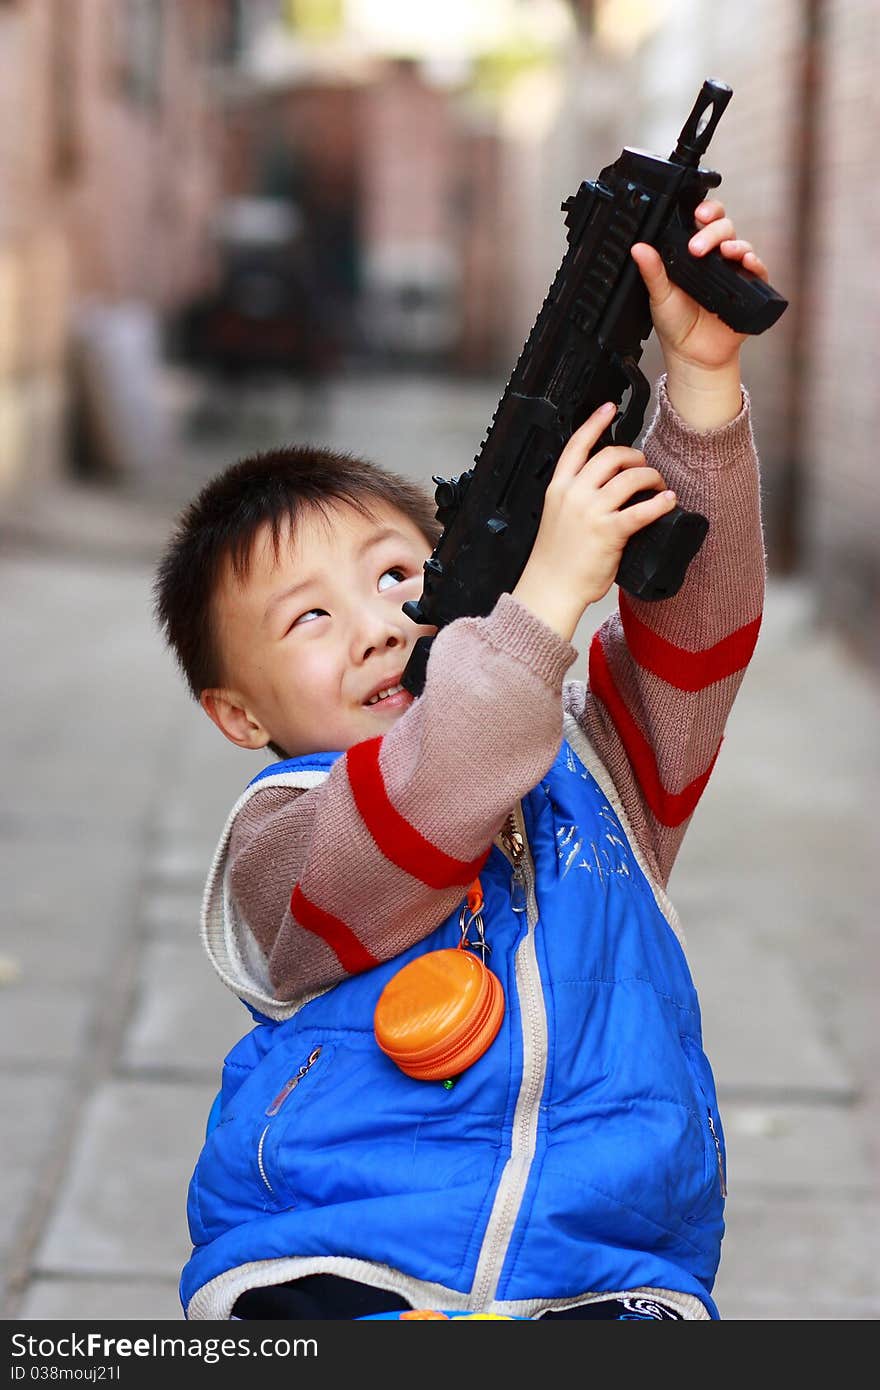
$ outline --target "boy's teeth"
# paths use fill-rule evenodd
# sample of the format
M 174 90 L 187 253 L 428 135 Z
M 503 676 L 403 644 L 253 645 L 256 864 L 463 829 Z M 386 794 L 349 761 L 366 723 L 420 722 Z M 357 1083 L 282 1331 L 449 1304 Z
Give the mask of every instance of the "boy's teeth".
M 402 683 L 399 683 L 394 686 L 389 688 L 380 690 L 376 695 L 371 696 L 367 703 L 371 705 L 389 696 L 400 692 L 403 688 Z

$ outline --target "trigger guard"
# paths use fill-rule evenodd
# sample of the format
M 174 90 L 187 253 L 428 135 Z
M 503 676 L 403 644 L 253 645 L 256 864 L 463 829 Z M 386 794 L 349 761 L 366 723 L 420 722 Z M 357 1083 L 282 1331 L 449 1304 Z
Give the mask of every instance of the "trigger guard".
M 613 442 L 618 445 L 631 445 L 641 428 L 650 398 L 651 389 L 650 384 L 639 368 L 635 359 L 630 356 L 620 357 L 615 353 L 612 360 L 614 366 L 621 374 L 631 392 L 630 399 L 624 412 L 619 410 L 610 427 L 610 432 Z

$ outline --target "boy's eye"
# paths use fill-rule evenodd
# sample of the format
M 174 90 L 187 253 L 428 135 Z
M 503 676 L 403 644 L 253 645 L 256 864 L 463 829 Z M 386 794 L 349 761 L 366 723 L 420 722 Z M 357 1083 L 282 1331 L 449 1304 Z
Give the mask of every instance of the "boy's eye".
M 300 615 L 291 625 L 291 628 L 297 627 L 315 619 L 316 617 L 325 616 L 329 616 L 326 611 L 319 608 L 313 608 Z
M 383 572 L 380 576 L 378 582 L 378 589 L 381 591 L 393 586 L 406 580 L 406 573 L 400 567 L 392 567 Z

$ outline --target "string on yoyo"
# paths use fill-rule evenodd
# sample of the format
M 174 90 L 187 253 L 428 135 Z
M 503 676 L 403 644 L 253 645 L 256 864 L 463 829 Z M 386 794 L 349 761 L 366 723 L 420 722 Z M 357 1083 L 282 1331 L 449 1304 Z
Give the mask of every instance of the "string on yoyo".
M 491 954 L 491 947 L 486 940 L 482 910 L 484 903 L 484 896 L 479 877 L 477 877 L 470 886 L 459 914 L 459 925 L 461 934 L 457 949 L 468 948 L 479 951 L 483 964 L 486 964 L 487 956 Z M 476 934 L 476 940 L 471 940 L 469 933 L 473 929 Z

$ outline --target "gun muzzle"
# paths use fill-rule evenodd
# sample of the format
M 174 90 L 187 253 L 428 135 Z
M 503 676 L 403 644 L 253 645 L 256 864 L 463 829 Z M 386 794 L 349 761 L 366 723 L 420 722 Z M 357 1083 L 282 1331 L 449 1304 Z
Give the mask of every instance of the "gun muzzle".
M 695 103 L 679 135 L 676 147 L 670 156 L 670 162 L 696 168 L 709 145 L 718 123 L 732 96 L 732 88 L 724 83 L 711 78 L 705 80 Z

